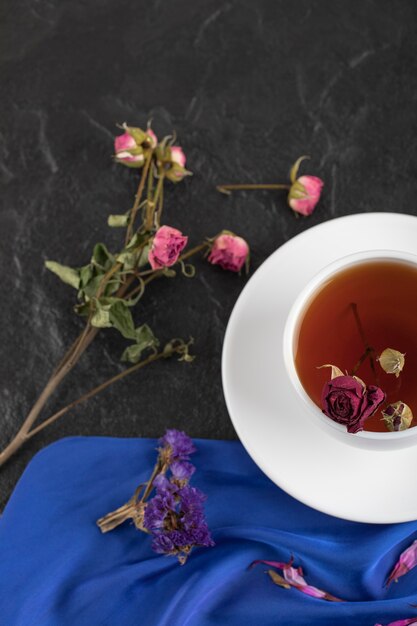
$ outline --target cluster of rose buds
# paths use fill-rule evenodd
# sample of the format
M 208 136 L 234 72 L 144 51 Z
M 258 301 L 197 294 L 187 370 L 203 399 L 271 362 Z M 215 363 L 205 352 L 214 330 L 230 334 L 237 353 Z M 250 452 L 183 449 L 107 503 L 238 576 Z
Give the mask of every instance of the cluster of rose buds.
M 203 504 L 206 497 L 199 489 L 188 485 L 196 467 L 189 462 L 190 455 L 196 451 L 192 441 L 184 432 L 170 428 L 159 441 L 158 458 L 156 465 L 140 499 L 140 487 L 129 502 L 98 520 L 97 523 L 103 533 L 112 530 L 128 519 L 132 519 L 137 529 L 150 533 L 153 539 L 151 548 L 159 554 L 177 557 L 181 564 L 185 563 L 194 547 L 210 547 L 214 545 L 205 517 Z M 154 489 L 156 493 L 151 499 L 147 499 Z
M 164 138 L 160 143 L 150 126 L 146 131 L 123 124 L 124 133 L 115 138 L 115 161 L 130 167 L 141 168 L 145 165 L 146 159 L 153 160 L 154 174 L 158 179 L 165 178 L 177 184 L 186 176 L 192 173 L 185 168 L 186 162 L 186 157 L 182 147 L 170 144 L 168 138 Z M 242 238 L 229 231 L 222 231 L 217 237 L 207 240 L 208 256 L 208 261 L 230 271 L 239 272 L 244 266 L 248 267 L 249 259 L 249 247 L 246 241 Z M 177 261 L 188 240 L 178 229 L 165 225 L 159 228 L 155 233 L 148 259 L 152 269 L 162 269 L 174 265 Z

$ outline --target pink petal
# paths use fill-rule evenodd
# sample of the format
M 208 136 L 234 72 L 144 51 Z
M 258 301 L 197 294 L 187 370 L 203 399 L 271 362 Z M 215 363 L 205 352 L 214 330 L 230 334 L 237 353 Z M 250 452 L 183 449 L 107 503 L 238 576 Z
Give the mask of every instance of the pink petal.
M 417 562 L 417 539 L 407 548 L 402 552 L 398 560 L 388 578 L 385 586 L 389 586 L 393 580 L 397 581 L 399 578 L 407 573 L 416 566 Z
M 116 154 L 124 151 L 133 149 L 137 147 L 137 145 L 134 139 L 127 133 L 125 133 L 116 137 L 114 142 Z
M 177 146 L 172 146 L 171 149 L 171 158 L 172 162 L 176 163 L 182 167 L 184 168 L 186 163 L 186 158 L 184 153 L 181 147 Z
M 313 586 L 307 584 L 303 576 L 303 572 L 301 567 L 297 568 L 292 567 L 293 559 L 291 556 L 290 562 L 286 563 L 264 560 L 257 560 L 252 563 L 250 567 L 261 563 L 283 570 L 284 579 L 288 584 L 306 595 L 325 600 L 330 601 L 342 602 L 343 600 Z

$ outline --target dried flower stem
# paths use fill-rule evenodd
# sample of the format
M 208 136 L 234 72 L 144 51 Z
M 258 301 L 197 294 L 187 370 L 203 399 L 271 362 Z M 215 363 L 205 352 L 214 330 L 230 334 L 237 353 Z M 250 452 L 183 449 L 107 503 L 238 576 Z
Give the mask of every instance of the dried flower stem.
M 57 412 L 34 429 L 31 428 L 39 416 L 46 402 L 55 391 L 67 374 L 71 371 L 97 334 L 99 329 L 91 326 L 90 316 L 83 331 L 67 352 L 59 365 L 52 374 L 44 389 L 30 411 L 19 431 L 10 443 L 0 454 L 0 467 L 4 464 L 34 435 L 55 421 L 75 406 L 95 395 L 114 382 L 141 368 L 142 366 L 163 357 L 153 355 L 146 360 L 131 367 L 90 391 Z M 137 288 L 128 293 L 127 292 L 136 276 L 131 276 L 119 290 L 117 296 L 129 299 L 137 292 Z M 177 263 L 190 257 L 209 246 L 209 242 L 204 242 L 185 253 L 178 259 Z M 163 270 L 154 270 L 139 286 L 139 290 L 156 278 L 163 276 Z M 106 275 L 107 282 L 113 274 L 112 268 Z M 104 278 L 98 289 L 103 290 L 106 284 Z
M 163 351 L 151 355 L 144 360 L 126 369 L 102 383 L 61 409 L 28 433 L 27 435 L 27 439 L 32 437 L 54 422 L 70 410 L 79 404 L 91 398 L 108 387 L 112 384 L 122 379 L 149 364 L 154 362 L 180 353 L 178 347 L 169 345 L 162 350 Z
M 353 371 L 355 373 L 360 365 L 369 357 L 371 369 L 378 385 L 378 377 L 373 356 L 375 352 L 375 350 L 369 343 L 365 334 L 360 318 L 358 311 L 357 303 L 351 303 L 350 306 L 352 310 L 359 333 L 365 348 L 365 351 L 361 358 L 360 358 Z
M 141 177 L 133 206 L 131 210 L 130 218 L 126 233 L 125 246 L 131 238 L 135 220 L 142 196 L 146 180 L 147 180 L 149 170 L 152 160 L 152 151 L 150 151 L 143 168 Z
M 284 189 L 288 190 L 292 187 L 287 184 L 229 184 L 225 185 L 220 185 L 216 187 L 217 191 L 229 195 L 232 191 L 237 190 L 279 190 Z

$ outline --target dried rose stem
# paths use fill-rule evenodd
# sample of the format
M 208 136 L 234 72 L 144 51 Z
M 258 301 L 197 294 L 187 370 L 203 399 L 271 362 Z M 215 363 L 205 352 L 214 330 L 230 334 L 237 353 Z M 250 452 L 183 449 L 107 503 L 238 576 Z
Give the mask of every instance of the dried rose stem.
M 0 454 L 0 467 L 8 461 L 17 451 L 27 441 L 35 434 L 59 418 L 76 405 L 95 395 L 113 383 L 143 366 L 157 359 L 156 357 L 150 357 L 145 361 L 135 365 L 88 392 L 59 411 L 43 422 L 37 427 L 30 430 L 47 401 L 65 377 L 71 371 L 97 334 L 99 329 L 91 326 L 90 317 L 83 331 L 65 355 L 59 366 L 53 373 L 42 392 L 30 411 L 19 431 L 10 443 Z M 208 242 L 204 242 L 184 254 L 178 259 L 177 264 L 209 246 Z M 131 276 L 127 282 L 119 289 L 117 296 L 130 298 L 134 294 L 135 290 L 126 295 L 127 290 L 136 276 Z M 163 275 L 163 270 L 156 270 L 143 281 L 145 285 Z M 104 279 L 109 279 L 113 273 L 112 268 L 105 276 L 99 287 L 99 291 L 105 287 Z
M 365 334 L 358 312 L 358 308 L 356 303 L 351 303 L 350 306 L 352 310 L 359 333 L 365 348 L 365 352 L 362 356 L 360 360 L 358 361 L 359 365 L 355 366 L 354 373 L 357 371 L 357 366 L 361 365 L 360 361 L 364 362 L 369 355 L 371 369 L 373 373 L 377 383 L 378 383 L 378 378 L 375 366 L 373 355 L 375 353 L 375 349 L 370 345 Z
M 10 443 L 0 454 L 0 468 L 30 437 L 30 430 L 43 408 L 49 398 L 55 391 L 62 381 L 73 368 L 95 337 L 99 329 L 91 326 L 91 315 L 87 321 L 84 329 L 78 338 L 67 352 L 60 364 L 52 374 L 46 385 L 27 416 L 18 432 Z M 134 278 L 134 276 L 120 288 L 118 293 L 119 297 L 123 297 Z M 103 286 L 102 282 L 99 289 Z
M 60 410 L 44 421 L 38 426 L 30 431 L 27 435 L 27 439 L 32 437 L 54 422 L 70 410 L 79 404 L 91 398 L 108 387 L 112 384 L 135 372 L 149 364 L 164 358 L 168 358 L 179 351 L 173 346 L 172 349 L 168 349 L 151 355 L 146 359 L 136 364 L 114 376 L 89 391 Z
M 151 165 L 153 152 L 151 150 L 145 162 L 135 199 L 134 203 L 132 207 L 128 227 L 126 233 L 125 246 L 128 243 L 131 237 L 137 212 L 139 207 L 150 166 Z
M 146 230 L 151 230 L 155 225 L 155 221 L 158 228 L 159 226 L 159 222 L 160 212 L 158 212 L 158 208 L 159 200 L 161 196 L 165 177 L 162 171 L 159 174 L 158 182 L 156 186 L 155 193 L 152 201 L 148 201 L 147 212 L 145 227 Z
M 370 355 L 372 351 L 370 348 L 367 348 L 358 361 L 354 367 L 352 371 L 352 375 L 355 375 L 358 370 L 360 367 L 364 362 L 369 355 L 370 357 Z
M 279 190 L 284 189 L 289 190 L 291 185 L 285 184 L 229 184 L 225 185 L 220 185 L 215 188 L 222 193 L 228 194 L 232 191 L 237 190 Z

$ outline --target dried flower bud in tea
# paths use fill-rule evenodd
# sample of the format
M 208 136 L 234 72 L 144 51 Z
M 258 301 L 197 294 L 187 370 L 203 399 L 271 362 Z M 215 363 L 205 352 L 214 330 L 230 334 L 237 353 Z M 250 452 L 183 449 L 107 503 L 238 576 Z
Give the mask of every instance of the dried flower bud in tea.
M 388 405 L 382 412 L 383 419 L 387 427 L 390 431 L 398 431 L 405 430 L 409 428 L 413 419 L 413 414 L 409 406 L 401 401 Z
M 405 361 L 405 354 L 402 353 L 394 349 L 386 348 L 381 354 L 378 359 L 379 363 L 384 371 L 389 374 L 394 374 L 398 378 L 400 374 L 404 367 Z

